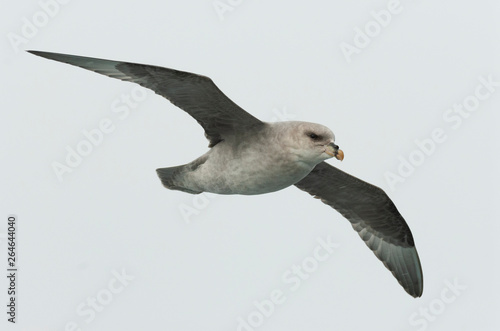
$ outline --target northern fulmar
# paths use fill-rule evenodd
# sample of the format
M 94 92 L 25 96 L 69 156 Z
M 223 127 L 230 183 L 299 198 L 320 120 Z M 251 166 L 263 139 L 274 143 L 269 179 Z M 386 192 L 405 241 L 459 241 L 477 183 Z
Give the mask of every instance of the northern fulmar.
M 208 77 L 167 68 L 149 65 L 38 51 L 27 51 L 39 56 L 77 66 L 114 78 L 135 83 L 152 90 L 189 114 L 204 128 L 206 137 L 209 141 L 209 151 L 188 164 L 157 169 L 157 174 L 166 188 L 194 194 L 209 192 L 220 194 L 232 194 L 253 195 L 277 191 L 292 185 L 307 192 L 335 209 L 351 222 L 352 226 L 367 245 L 392 273 L 407 292 L 414 297 L 421 297 L 423 290 L 423 279 L 421 265 L 411 232 L 407 224 L 393 203 L 383 190 L 348 174 L 325 162 L 329 158 L 343 159 L 344 154 L 335 143 L 335 137 L 331 130 L 322 125 L 306 122 L 292 121 L 268 123 L 261 121 L 241 108 L 228 98 Z

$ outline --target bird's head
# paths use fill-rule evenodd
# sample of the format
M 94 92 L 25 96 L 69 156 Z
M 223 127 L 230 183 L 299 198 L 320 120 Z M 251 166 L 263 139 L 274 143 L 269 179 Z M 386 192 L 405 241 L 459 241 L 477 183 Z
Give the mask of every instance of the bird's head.
M 317 164 L 329 158 L 334 157 L 339 160 L 343 160 L 344 154 L 335 143 L 335 137 L 332 131 L 328 128 L 320 124 L 305 122 L 280 122 L 285 124 L 284 133 L 288 142 L 287 146 L 291 153 L 293 153 L 305 162 L 310 163 Z

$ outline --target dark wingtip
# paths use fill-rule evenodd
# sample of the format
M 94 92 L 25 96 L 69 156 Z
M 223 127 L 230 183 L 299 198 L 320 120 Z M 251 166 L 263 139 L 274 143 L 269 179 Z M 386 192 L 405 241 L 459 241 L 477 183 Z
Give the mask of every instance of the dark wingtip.
M 405 288 L 406 292 L 412 296 L 412 297 L 417 298 L 421 297 L 423 293 L 423 284 L 418 284 L 418 287 L 415 289 L 409 289 Z
M 51 53 L 47 52 L 32 50 L 27 50 L 25 51 L 34 55 L 46 58 L 48 58 Z
M 418 293 L 410 294 L 412 297 L 416 298 L 420 298 L 422 296 L 422 292 Z
M 42 51 L 31 50 L 27 50 L 25 51 L 34 55 L 49 59 L 58 61 L 62 62 L 66 62 L 68 58 L 75 58 L 79 57 L 77 56 L 61 53 L 48 52 Z
M 411 292 L 409 291 L 406 292 L 412 296 L 412 297 L 417 298 L 421 297 L 423 293 L 423 287 L 422 285 L 424 284 L 420 284 L 419 288 L 415 290 L 417 291 L 416 292 L 414 291 Z

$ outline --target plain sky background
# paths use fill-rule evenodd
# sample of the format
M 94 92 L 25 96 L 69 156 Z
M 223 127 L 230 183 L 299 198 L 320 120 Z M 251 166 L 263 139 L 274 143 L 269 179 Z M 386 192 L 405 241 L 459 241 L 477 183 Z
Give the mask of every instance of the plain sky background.
M 498 1 L 402 1 L 388 23 L 347 61 L 341 50 L 342 42 L 354 45 L 355 29 L 376 28 L 372 11 L 386 10 L 390 1 L 220 1 L 233 9 L 219 16 L 212 0 L 180 1 L 74 1 L 51 8 L 52 16 L 40 14 L 43 9 L 37 1 L 2 1 L 1 20 L 1 190 L 0 256 L 6 261 L 6 215 L 18 215 L 19 288 L 17 325 L 6 322 L 7 280 L 0 281 L 0 330 L 63 330 L 73 322 L 83 330 L 237 330 L 239 317 L 246 320 L 257 310 L 253 302 L 268 300 L 273 290 L 282 291 L 286 299 L 254 330 L 499 330 L 499 277 L 499 127 L 500 85 L 457 125 L 443 118 L 455 104 L 473 100 L 481 76 L 500 83 L 500 5 Z M 410 298 L 339 213 L 294 187 L 261 196 L 211 196 L 203 198 L 163 188 L 154 169 L 183 164 L 206 152 L 208 146 L 200 126 L 185 113 L 151 91 L 126 115 L 121 96 L 139 92 L 135 85 L 28 54 L 23 49 L 43 50 L 164 66 L 209 76 L 236 103 L 265 122 L 282 118 L 319 122 L 331 128 L 345 154 L 344 162 L 328 162 L 387 191 L 413 231 L 424 272 L 424 295 L 418 299 Z M 81 130 L 93 130 L 107 117 L 115 129 L 60 182 L 51 167 L 54 162 L 65 163 L 66 152 L 86 139 Z M 281 278 L 292 266 L 312 257 L 319 240 L 329 238 L 339 246 L 294 291 Z M 447 137 L 392 189 L 385 177 L 389 171 L 397 176 L 401 159 L 418 158 L 416 140 L 425 141 L 439 128 Z M 134 277 L 119 293 L 108 295 L 110 281 L 117 288 L 113 271 Z M 103 306 L 88 323 L 78 307 L 88 312 L 87 300 L 98 295 Z M 24 26 L 36 19 L 40 26 L 36 32 Z M 447 282 L 461 284 L 454 293 Z M 180 210 L 193 212 L 189 220 Z M 20 42 L 15 48 L 9 38 Z

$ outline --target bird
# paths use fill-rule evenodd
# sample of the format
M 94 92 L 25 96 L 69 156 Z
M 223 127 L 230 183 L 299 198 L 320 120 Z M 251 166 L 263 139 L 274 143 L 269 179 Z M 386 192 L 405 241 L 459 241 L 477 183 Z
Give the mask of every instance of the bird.
M 188 72 L 157 66 L 42 51 L 28 50 L 31 54 L 76 66 L 110 77 L 138 84 L 162 96 L 194 118 L 203 128 L 209 143 L 209 151 L 187 164 L 157 169 L 157 174 L 165 188 L 193 194 L 208 192 L 219 194 L 255 195 L 278 191 L 293 185 L 330 206 L 346 218 L 368 247 L 393 275 L 408 294 L 416 298 L 423 294 L 423 276 L 421 264 L 410 228 L 392 201 L 382 189 L 355 177 L 324 161 L 331 158 L 343 161 L 344 153 L 335 142 L 335 136 L 329 128 L 320 124 L 298 121 L 265 122 L 258 119 L 240 107 L 225 95 L 209 77 Z

